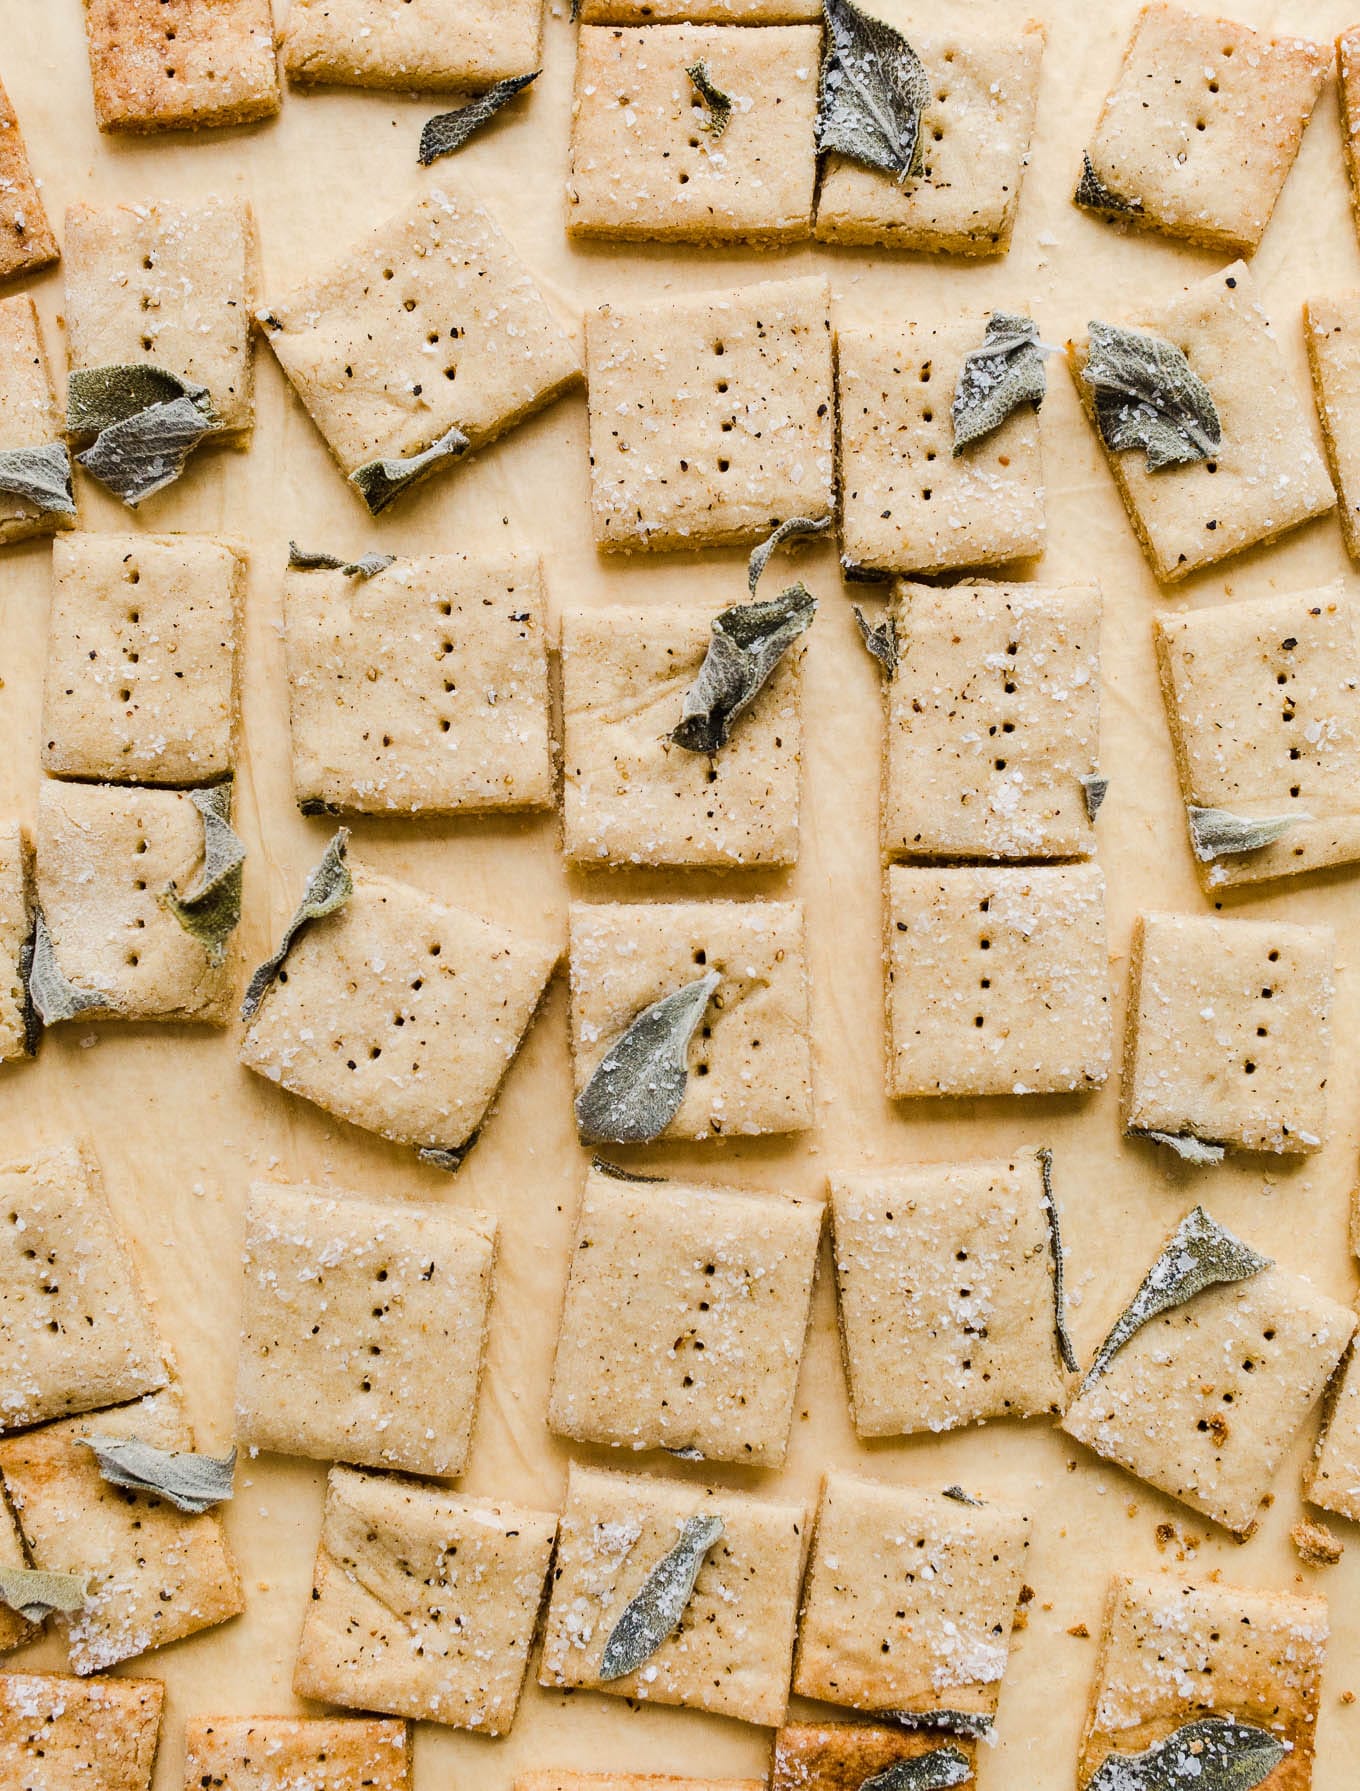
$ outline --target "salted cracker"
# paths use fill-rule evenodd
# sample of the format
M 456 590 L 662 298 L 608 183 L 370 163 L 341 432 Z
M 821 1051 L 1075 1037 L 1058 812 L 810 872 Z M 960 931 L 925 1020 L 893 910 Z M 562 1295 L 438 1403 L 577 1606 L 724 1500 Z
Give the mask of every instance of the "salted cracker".
M 0 300 L 0 454 L 62 443 L 65 424 L 56 404 L 48 360 L 33 299 L 28 293 L 22 293 Z M 0 546 L 74 526 L 75 514 L 46 510 L 27 498 L 0 490 Z
M 0 280 L 35 272 L 57 260 L 60 252 L 48 221 L 18 118 L 2 84 L 0 84 Z
M 410 1791 L 412 1780 L 412 1733 L 405 1721 L 376 1718 L 312 1718 L 190 1715 L 185 1730 L 185 1791 L 315 1791 Z
M 0 1781 L 22 1791 L 151 1791 L 165 1689 L 160 1680 L 119 1676 L 87 1680 L 60 1673 L 0 1672 Z
M 18 821 L 0 821 L 0 1063 L 27 1056 L 34 1047 L 35 1039 L 26 983 L 26 955 L 33 931 L 32 892 L 32 844 L 26 828 Z
M 477 92 L 505 79 L 534 72 L 539 67 L 543 0 L 409 0 L 401 7 L 388 0 L 294 0 L 283 25 L 282 44 L 284 66 L 293 83 L 319 83 L 384 89 Z
M 1338 497 L 1338 515 L 1347 551 L 1353 561 L 1360 561 L 1360 413 L 1360 291 L 1307 300 L 1303 308 L 1304 330 L 1316 409 L 1327 459 Z
M 1324 1427 L 1304 1478 L 1304 1494 L 1314 1505 L 1354 1520 L 1360 1519 L 1360 1368 L 1356 1367 L 1358 1358 L 1353 1347 L 1348 1353 L 1328 1393 Z
M 102 132 L 139 132 L 247 124 L 274 115 L 280 106 L 271 0 L 84 0 L 85 23 L 96 118 Z
M 779 1728 L 774 1739 L 769 1783 L 770 1791 L 858 1791 L 866 1782 L 885 1773 L 895 1776 L 908 1764 L 945 1749 L 962 1758 L 969 1775 L 955 1782 L 971 1786 L 977 1741 L 963 1736 L 879 1726 L 867 1723 L 793 1722 Z

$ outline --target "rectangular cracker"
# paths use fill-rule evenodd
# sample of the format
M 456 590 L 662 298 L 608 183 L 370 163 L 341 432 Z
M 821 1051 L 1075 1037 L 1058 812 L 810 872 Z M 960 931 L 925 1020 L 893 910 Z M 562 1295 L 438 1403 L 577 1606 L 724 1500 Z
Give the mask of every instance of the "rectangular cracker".
M 280 106 L 271 0 L 83 0 L 96 120 L 102 132 L 138 132 L 246 124 L 274 115 Z
M 401 90 L 476 92 L 539 67 L 543 0 L 409 0 L 401 7 L 384 0 L 294 0 L 284 23 L 282 46 L 285 67 L 291 81 Z
M 405 1721 L 373 1718 L 212 1717 L 192 1714 L 187 1720 L 185 1734 L 185 1791 L 325 1791 L 412 1791 L 413 1734 Z
M 0 453 L 62 442 L 64 425 L 56 404 L 50 369 L 42 339 L 36 307 L 30 295 L 22 293 L 0 301 Z M 38 505 L 16 495 L 0 492 L 0 546 L 74 526 L 76 519 L 72 514 L 43 511 Z
M 60 252 L 49 222 L 33 172 L 19 121 L 2 83 L 0 83 L 0 280 L 33 273 L 57 260 Z
M 1304 1476 L 1304 1495 L 1315 1505 L 1353 1520 L 1360 1520 L 1360 1371 L 1357 1354 L 1352 1344 L 1329 1390 L 1323 1430 Z
M 17 821 L 0 822 L 0 1063 L 30 1055 L 37 1044 L 25 977 L 25 959 L 33 931 L 32 844 L 26 829 Z
M 59 1673 L 0 1672 L 0 1783 L 24 1791 L 151 1791 L 165 1688 L 159 1680 L 124 1676 L 85 1680 Z
M 1341 33 L 1336 40 L 1336 51 L 1343 150 L 1351 199 L 1351 206 L 1356 228 L 1360 234 L 1360 25 Z
M 1306 301 L 1303 308 L 1304 331 L 1316 408 L 1328 464 L 1339 499 L 1338 514 L 1347 551 L 1353 561 L 1360 560 L 1360 291 Z
M 858 1791 L 870 1779 L 946 1747 L 963 1756 L 970 1774 L 956 1783 L 971 1786 L 977 1743 L 968 1737 L 909 1731 L 864 1723 L 794 1722 L 779 1728 L 774 1739 L 768 1791 Z

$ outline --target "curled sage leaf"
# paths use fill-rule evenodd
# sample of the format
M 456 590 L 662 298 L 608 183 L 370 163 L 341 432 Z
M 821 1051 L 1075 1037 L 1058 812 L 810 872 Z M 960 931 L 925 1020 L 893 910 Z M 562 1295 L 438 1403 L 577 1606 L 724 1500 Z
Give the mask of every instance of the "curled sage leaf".
M 345 859 L 350 831 L 341 827 L 330 840 L 321 859 L 309 875 L 300 904 L 294 913 L 274 954 L 257 968 L 249 983 L 242 1003 L 241 1018 L 248 1021 L 254 1017 L 265 995 L 283 967 L 297 937 L 311 923 L 335 913 L 348 901 L 353 892 L 353 880 Z
M 149 363 L 72 370 L 68 380 L 67 431 L 75 437 L 95 436 L 93 443 L 76 457 L 81 465 L 131 508 L 179 478 L 193 447 L 220 427 L 208 389 Z
M 1195 1791 L 1254 1791 L 1288 1755 L 1288 1746 L 1264 1729 L 1232 1719 L 1212 1717 L 1192 1720 L 1138 1754 L 1110 1753 L 1088 1783 L 1087 1791 L 1179 1791 L 1192 1785 Z
M 816 601 L 800 583 L 786 589 L 778 598 L 734 606 L 720 613 L 714 620 L 708 649 L 699 672 L 685 696 L 680 720 L 669 736 L 671 742 L 688 751 L 712 756 L 727 742 L 735 724 L 763 688 L 792 644 L 810 626 L 817 609 Z
M 1196 1206 L 1181 1222 L 1148 1271 L 1135 1296 L 1116 1321 L 1099 1348 L 1078 1392 L 1085 1393 L 1102 1375 L 1118 1352 L 1143 1326 L 1162 1313 L 1175 1308 L 1212 1286 L 1245 1280 L 1272 1266 L 1271 1260 L 1258 1254 L 1210 1216 L 1202 1206 Z
M 183 1512 L 197 1515 L 232 1497 L 237 1452 L 234 1447 L 225 1457 L 216 1458 L 185 1451 L 165 1451 L 138 1438 L 90 1434 L 76 1439 L 94 1453 L 103 1480 L 117 1487 L 158 1496 Z
M 1222 809 L 1187 805 L 1187 818 L 1192 849 L 1197 860 L 1208 863 L 1220 858 L 1248 854 L 1261 850 L 1277 841 L 1296 824 L 1313 820 L 1312 815 L 1299 811 L 1267 817 L 1246 818 Z
M 959 1749 L 948 1744 L 944 1744 L 927 1752 L 908 1759 L 895 1760 L 885 1768 L 863 1780 L 858 1791 L 943 1791 L 972 1779 L 972 1768 L 967 1758 Z
M 101 992 L 79 988 L 68 980 L 58 966 L 49 930 L 42 912 L 38 909 L 34 916 L 31 957 L 28 965 L 27 984 L 28 997 L 43 1027 L 76 1018 L 82 1013 L 109 1009 L 111 998 Z
M 688 1046 L 721 980 L 714 970 L 646 1007 L 602 1058 L 574 1106 L 580 1137 L 591 1143 L 639 1143 L 652 1141 L 664 1131 L 680 1108 L 688 1081 Z
M 791 517 L 782 522 L 751 552 L 748 562 L 748 587 L 751 597 L 755 596 L 758 584 L 774 552 L 787 540 L 800 536 L 823 533 L 830 525 L 832 519 L 829 515 L 818 519 Z
M 378 514 L 400 494 L 425 477 L 442 461 L 454 458 L 469 448 L 469 438 L 454 425 L 427 449 L 413 456 L 381 458 L 362 465 L 349 475 L 349 482 L 356 487 L 372 514 Z
M 724 1534 L 724 1521 L 718 1514 L 700 1514 L 685 1519 L 679 1540 L 649 1572 L 641 1588 L 628 1603 L 607 1639 L 599 1669 L 599 1678 L 606 1683 L 635 1671 L 656 1652 L 680 1624 L 691 1598 L 706 1554 Z
M 418 151 L 421 165 L 428 166 L 459 149 L 510 101 L 537 79 L 541 69 L 502 80 L 467 105 L 430 117 L 423 127 Z
M 230 782 L 207 788 L 188 791 L 188 796 L 203 818 L 204 854 L 202 867 L 192 886 L 180 894 L 172 881 L 160 899 L 186 932 L 201 944 L 211 965 L 219 966 L 225 959 L 227 942 L 240 920 L 245 846 L 230 824 L 232 786 Z
M 930 77 L 916 52 L 901 34 L 879 18 L 860 10 L 849 0 L 823 0 L 826 28 L 816 128 L 817 152 L 834 151 L 862 164 L 896 176 L 900 184 L 921 171 L 925 160 L 920 125 L 932 92 Z
M 69 450 L 62 441 L 42 444 L 0 452 L 0 491 L 32 504 L 45 514 L 76 515 Z
M 895 674 L 899 655 L 899 647 L 895 619 L 891 612 L 887 613 L 882 621 L 876 625 L 871 625 L 860 606 L 853 605 L 852 612 L 865 648 L 878 663 L 887 676 L 891 677 Z
M 1144 208 L 1141 200 L 1118 195 L 1104 183 L 1097 174 L 1088 152 L 1083 151 L 1083 171 L 1073 194 L 1073 203 L 1083 208 L 1114 215 L 1140 215 Z
M 1041 405 L 1046 394 L 1044 355 L 1035 322 L 1027 316 L 994 311 L 987 322 L 982 344 L 966 354 L 959 372 L 952 403 L 953 455 L 960 456 L 969 446 L 993 433 L 1013 412 L 1025 404 Z
M 988 1734 L 993 1726 L 993 1718 L 989 1713 L 942 1709 L 924 1711 L 892 1710 L 879 1713 L 882 1717 L 907 1730 L 919 1732 L 947 1732 L 970 1738 L 979 1738 Z
M 1111 453 L 1143 448 L 1149 473 L 1210 458 L 1221 445 L 1221 422 L 1209 387 L 1193 372 L 1181 348 L 1151 333 L 1093 321 L 1089 325 L 1089 352 L 1080 377 L 1093 392 L 1096 418 L 1102 439 Z
M 1066 1323 L 1065 1263 L 1058 1210 L 1052 1187 L 1052 1150 L 1041 1147 L 1037 1153 L 1041 1171 L 1042 1199 L 1048 1224 L 1050 1244 L 1054 1275 L 1054 1330 L 1063 1366 L 1071 1373 L 1077 1372 L 1079 1365 Z
M 368 579 L 394 563 L 397 555 L 372 552 L 354 561 L 347 562 L 340 558 L 323 552 L 310 552 L 299 548 L 296 542 L 290 540 L 288 565 L 290 570 L 337 570 L 352 578 Z
M 686 73 L 696 93 L 706 109 L 708 116 L 699 128 L 716 139 L 721 137 L 729 124 L 733 110 L 733 100 L 713 82 L 706 63 L 701 60 L 686 67 Z
M 41 1623 L 54 1612 L 71 1613 L 83 1607 L 88 1594 L 86 1580 L 76 1575 L 22 1567 L 0 1567 L 0 1603 L 32 1623 Z
M 1109 777 L 1095 772 L 1080 775 L 1078 780 L 1082 787 L 1088 819 L 1093 824 L 1108 794 Z
M 1222 1145 L 1203 1140 L 1190 1133 L 1175 1134 L 1151 1129 L 1138 1131 L 1137 1135 L 1172 1149 L 1183 1160 L 1197 1166 L 1211 1166 L 1223 1162 L 1226 1148 Z

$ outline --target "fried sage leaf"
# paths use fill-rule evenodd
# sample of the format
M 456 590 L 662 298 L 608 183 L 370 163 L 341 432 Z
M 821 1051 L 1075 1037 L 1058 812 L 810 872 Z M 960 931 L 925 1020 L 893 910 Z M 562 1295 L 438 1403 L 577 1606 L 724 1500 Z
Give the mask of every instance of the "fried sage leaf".
M 942 1791 L 965 1782 L 972 1777 L 972 1768 L 966 1756 L 958 1749 L 947 1743 L 926 1753 L 907 1759 L 900 1759 L 862 1781 L 858 1791 Z
M 27 980 L 28 997 L 43 1026 L 50 1026 L 94 1010 L 106 1010 L 110 1005 L 110 998 L 102 992 L 80 989 L 66 978 L 57 963 L 51 937 L 44 917 L 39 909 L 34 916 L 31 957 L 28 965 Z
M 87 1595 L 87 1582 L 78 1575 L 19 1567 L 0 1568 L 0 1603 L 32 1623 L 41 1623 L 54 1612 L 74 1612 L 84 1605 Z
M 959 372 L 952 403 L 953 453 L 958 456 L 974 443 L 992 434 L 1013 412 L 1025 404 L 1041 405 L 1046 394 L 1044 356 L 1035 322 L 1027 316 L 995 311 L 989 318 L 981 345 L 966 355 Z
M 717 971 L 710 972 L 645 1008 L 603 1057 L 574 1106 L 580 1136 L 586 1141 L 602 1143 L 637 1143 L 653 1141 L 664 1131 L 680 1108 L 688 1081 L 688 1052 L 691 1040 L 721 979 Z
M 399 495 L 426 476 L 442 461 L 456 457 L 470 446 L 469 438 L 455 425 L 423 452 L 404 458 L 381 458 L 360 466 L 349 477 L 349 482 L 356 487 L 372 514 L 378 514 Z
M 930 79 L 918 55 L 902 35 L 880 19 L 862 11 L 848 0 L 824 0 L 826 31 L 816 129 L 817 152 L 835 151 L 860 163 L 896 176 L 900 184 L 923 168 L 922 116 L 933 92 Z
M 686 73 L 696 93 L 706 109 L 708 116 L 699 128 L 716 139 L 721 137 L 729 124 L 733 109 L 733 100 L 713 82 L 706 63 L 701 60 L 686 67 Z
M 290 920 L 276 952 L 257 968 L 249 983 L 242 1005 L 241 1018 L 248 1021 L 255 1015 L 266 993 L 280 972 L 297 937 L 312 922 L 326 917 L 342 908 L 353 893 L 353 880 L 345 859 L 350 831 L 341 827 L 330 840 L 321 859 L 309 875 L 300 904 Z
M 45 514 L 76 515 L 69 451 L 63 442 L 52 442 L 0 452 L 0 491 L 32 504 Z
M 713 755 L 727 742 L 734 726 L 765 685 L 792 644 L 810 626 L 817 609 L 816 601 L 801 583 L 787 588 L 778 598 L 734 606 L 720 613 L 713 621 L 711 639 L 701 669 L 686 694 L 680 720 L 669 736 L 672 743 L 690 752 Z
M 919 1732 L 947 1732 L 971 1738 L 977 1738 L 989 1734 L 993 1724 L 993 1717 L 987 1712 L 971 1712 L 947 1709 L 922 1711 L 892 1710 L 880 1713 L 886 1719 L 907 1730 Z
M 1066 1323 L 1065 1262 L 1058 1210 L 1052 1186 L 1052 1150 L 1042 1147 L 1037 1153 L 1041 1171 L 1042 1199 L 1048 1224 L 1054 1279 L 1054 1329 L 1062 1363 L 1069 1372 L 1076 1373 L 1079 1365 Z
M 290 540 L 288 565 L 291 570 L 339 570 L 347 576 L 367 580 L 394 563 L 397 555 L 372 552 L 348 563 L 341 558 L 322 552 L 310 552 L 299 548 L 296 542 Z
M 724 1521 L 718 1514 L 701 1514 L 686 1518 L 677 1544 L 652 1568 L 639 1591 L 629 1602 L 607 1639 L 599 1670 L 600 1680 L 608 1682 L 633 1672 L 646 1662 L 678 1627 L 687 1608 L 706 1555 L 724 1533 Z
M 657 1184 L 665 1181 L 665 1177 L 645 1174 L 627 1170 L 598 1156 L 593 1157 L 591 1167 L 596 1171 L 612 1179 L 627 1183 L 642 1184 Z
M 1170 1148 L 1186 1162 L 1199 1166 L 1211 1166 L 1223 1161 L 1226 1149 L 1223 1145 L 1203 1140 L 1190 1133 L 1175 1134 L 1149 1129 L 1140 1131 L 1137 1135 Z
M 208 389 L 149 363 L 74 370 L 68 380 L 67 429 L 74 437 L 95 436 L 92 445 L 76 456 L 80 464 L 131 508 L 179 478 L 192 448 L 220 427 Z
M 1093 391 L 1096 419 L 1103 442 L 1113 452 L 1143 448 L 1149 473 L 1210 458 L 1221 445 L 1221 422 L 1209 387 L 1193 371 L 1180 347 L 1150 333 L 1093 321 L 1089 324 L 1089 350 L 1081 378 Z
M 1276 842 L 1296 824 L 1313 820 L 1312 815 L 1299 811 L 1267 817 L 1245 818 L 1226 810 L 1187 805 L 1187 819 L 1192 847 L 1196 860 L 1207 863 L 1222 857 L 1232 857 L 1256 852 Z
M 210 788 L 191 790 L 188 795 L 202 817 L 204 833 L 204 860 L 196 881 L 181 895 L 171 881 L 161 899 L 184 930 L 201 944 L 211 965 L 219 966 L 225 958 L 227 942 L 240 920 L 245 846 L 230 824 L 232 784 L 228 782 Z
M 1271 1260 L 1258 1254 L 1215 1220 L 1199 1205 L 1182 1220 L 1152 1265 L 1134 1297 L 1104 1339 L 1079 1389 L 1084 1394 L 1104 1372 L 1118 1352 L 1140 1329 L 1158 1315 L 1179 1306 L 1211 1286 L 1245 1280 L 1272 1266 Z
M 94 1452 L 102 1479 L 115 1486 L 160 1497 L 181 1511 L 197 1515 L 232 1497 L 237 1452 L 234 1447 L 227 1456 L 218 1458 L 191 1453 L 162 1450 L 136 1437 L 119 1437 L 91 1433 L 76 1440 Z
M 942 1489 L 942 1496 L 959 1503 L 974 1507 L 981 1507 L 985 1502 L 968 1493 L 961 1485 L 953 1484 Z
M 1141 200 L 1116 194 L 1097 175 L 1088 152 L 1083 152 L 1083 170 L 1073 196 L 1073 203 L 1084 208 L 1112 215 L 1135 215 L 1144 210 Z
M 480 1135 L 479 1127 L 460 1145 L 455 1147 L 429 1146 L 419 1148 L 417 1152 L 418 1160 L 427 1165 L 452 1173 L 456 1171 L 476 1144 Z
M 1230 1719 L 1212 1717 L 1191 1721 L 1138 1754 L 1110 1753 L 1090 1780 L 1086 1791 L 1181 1791 L 1193 1785 L 1195 1791 L 1251 1791 L 1268 1777 L 1287 1755 L 1288 1747 L 1264 1729 Z
M 748 562 L 748 588 L 751 596 L 755 597 L 758 584 L 773 554 L 785 541 L 800 536 L 822 533 L 829 527 L 832 519 L 828 516 L 820 519 L 802 518 L 789 518 L 782 522 L 751 552 Z
M 539 77 L 540 70 L 502 80 L 467 105 L 431 117 L 424 125 L 419 143 L 419 162 L 426 167 L 459 149 L 509 102 Z
M 895 674 L 899 655 L 899 647 L 895 619 L 891 612 L 887 613 L 882 621 L 876 625 L 871 625 L 860 606 L 854 604 L 852 612 L 865 648 L 878 663 L 886 675 L 891 678 Z
M 1095 772 L 1080 775 L 1078 780 L 1082 787 L 1088 819 L 1094 823 L 1108 793 L 1109 777 Z

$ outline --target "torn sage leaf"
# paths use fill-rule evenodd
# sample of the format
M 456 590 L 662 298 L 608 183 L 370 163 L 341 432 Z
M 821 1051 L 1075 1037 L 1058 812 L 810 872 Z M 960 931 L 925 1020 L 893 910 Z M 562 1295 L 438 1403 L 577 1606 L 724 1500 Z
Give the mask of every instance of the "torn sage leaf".
M 897 1759 L 885 1768 L 862 1781 L 858 1791 L 942 1791 L 964 1783 L 972 1777 L 972 1768 L 967 1758 L 959 1749 L 946 1743 L 926 1753 L 907 1759 Z
M 78 1575 L 21 1567 L 0 1568 L 0 1603 L 32 1623 L 41 1623 L 54 1612 L 70 1613 L 80 1609 L 87 1599 L 87 1581 Z
M 1026 404 L 1041 405 L 1046 394 L 1044 355 L 1034 320 L 1022 315 L 994 311 L 987 322 L 982 344 L 965 355 L 957 380 L 952 404 L 953 452 L 956 457 L 974 443 L 992 434 L 1014 411 Z
M 241 1018 L 247 1021 L 254 1017 L 266 993 L 282 969 L 298 935 L 312 922 L 326 917 L 342 908 L 353 893 L 353 881 L 346 860 L 349 830 L 341 827 L 330 840 L 321 859 L 309 875 L 300 904 L 287 925 L 282 939 L 274 954 L 257 968 L 249 983 L 242 1005 Z
M 1083 152 L 1083 170 L 1073 195 L 1073 202 L 1083 208 L 1114 215 L 1138 215 L 1144 210 L 1141 200 L 1116 194 L 1098 177 L 1088 152 Z
M 1037 1155 L 1041 1171 L 1042 1200 L 1048 1224 L 1053 1269 L 1054 1325 L 1056 1340 L 1063 1365 L 1069 1372 L 1076 1373 L 1079 1365 L 1066 1323 L 1065 1262 L 1058 1210 L 1052 1187 L 1052 1172 L 1053 1152 L 1047 1148 L 1039 1148 Z
M 798 536 L 823 533 L 830 525 L 832 519 L 829 515 L 821 519 L 801 518 L 789 518 L 782 522 L 751 552 L 748 562 L 748 589 L 751 596 L 755 597 L 758 584 L 773 554 L 785 541 Z
M 1193 852 L 1198 861 L 1208 863 L 1222 857 L 1238 856 L 1259 851 L 1279 840 L 1295 824 L 1313 820 L 1312 815 L 1299 811 L 1267 817 L 1251 818 L 1241 817 L 1226 810 L 1187 805 L 1187 819 Z
M 824 0 L 826 31 L 816 129 L 817 153 L 834 151 L 862 164 L 895 175 L 900 183 L 922 171 L 925 150 L 921 138 L 922 116 L 932 94 L 931 80 L 917 53 L 900 33 L 878 18 L 863 12 L 848 0 Z
M 1199 1205 L 1183 1219 L 1148 1271 L 1134 1297 L 1104 1339 L 1079 1389 L 1084 1394 L 1103 1374 L 1117 1353 L 1143 1326 L 1162 1313 L 1178 1307 L 1211 1286 L 1245 1280 L 1272 1266 L 1271 1260 L 1258 1254 L 1215 1220 Z
M 895 619 L 890 610 L 878 625 L 871 625 L 860 606 L 853 605 L 852 612 L 865 648 L 878 663 L 886 675 L 891 678 L 896 672 L 899 650 Z
M 1093 392 L 1096 419 L 1102 439 L 1110 452 L 1144 449 L 1148 473 L 1208 459 L 1221 445 L 1221 422 L 1209 387 L 1194 373 L 1180 347 L 1150 333 L 1093 321 L 1089 325 L 1088 355 L 1080 377 Z
M 702 1514 L 686 1518 L 677 1544 L 651 1569 L 638 1593 L 630 1600 L 607 1639 L 599 1670 L 600 1681 L 609 1682 L 635 1671 L 647 1661 L 677 1628 L 688 1606 L 706 1555 L 724 1533 L 724 1521 L 719 1514 Z
M 458 1169 L 477 1142 L 480 1135 L 479 1127 L 461 1145 L 453 1147 L 429 1146 L 419 1148 L 417 1152 L 418 1161 L 452 1174 Z
M 160 1497 L 186 1513 L 197 1515 L 232 1497 L 237 1452 L 234 1447 L 225 1457 L 216 1458 L 193 1453 L 161 1450 L 139 1438 L 89 1434 L 77 1440 L 94 1453 L 102 1478 L 111 1485 Z
M 721 978 L 714 970 L 646 1007 L 603 1057 L 574 1106 L 580 1137 L 591 1143 L 640 1143 L 653 1141 L 665 1130 L 681 1106 L 688 1081 L 688 1048 Z
M 1088 820 L 1094 823 L 1108 793 L 1109 777 L 1095 772 L 1080 775 L 1078 780 L 1082 787 Z
M 734 606 L 720 613 L 714 620 L 707 653 L 698 674 L 685 696 L 680 720 L 669 736 L 671 742 L 690 752 L 713 756 L 728 740 L 736 722 L 759 694 L 792 644 L 812 623 L 818 604 L 801 583 L 787 588 L 778 598 Z
M 686 73 L 708 116 L 699 128 L 715 139 L 720 138 L 729 124 L 733 109 L 733 100 L 713 82 L 706 63 L 701 60 L 686 67 Z
M 1150 1129 L 1138 1131 L 1137 1135 L 1170 1148 L 1183 1160 L 1197 1166 L 1211 1166 L 1224 1161 L 1225 1147 L 1221 1144 L 1205 1141 L 1190 1133 L 1175 1134 Z
M 203 865 L 193 885 L 180 894 L 172 880 L 160 899 L 182 928 L 202 946 L 211 965 L 219 967 L 225 958 L 227 942 L 240 921 L 245 844 L 230 826 L 232 784 L 228 782 L 213 787 L 188 791 L 189 798 L 202 816 L 204 835 Z
M 76 515 L 69 451 L 63 442 L 52 442 L 0 452 L 0 492 L 32 504 L 45 514 Z
M 80 464 L 131 508 L 179 478 L 191 451 L 204 437 L 220 428 L 208 389 L 149 363 L 72 370 L 68 381 L 67 432 L 76 437 L 94 435 L 94 443 L 76 456 Z
M 27 989 L 29 1000 L 44 1027 L 75 1018 L 83 1013 L 110 1008 L 109 996 L 97 991 L 80 989 L 66 978 L 57 963 L 51 936 L 43 915 L 39 909 L 34 916 L 31 959 L 28 966 Z
M 1232 1719 L 1210 1718 L 1192 1720 L 1138 1754 L 1110 1753 L 1088 1783 L 1087 1791 L 1174 1791 L 1193 1784 L 1195 1791 L 1254 1791 L 1286 1757 L 1289 1748 L 1266 1730 Z
M 886 1719 L 907 1730 L 919 1732 L 947 1732 L 970 1738 L 979 1738 L 988 1734 L 993 1726 L 993 1717 L 987 1712 L 971 1712 L 948 1709 L 922 1711 L 894 1710 L 879 1713 Z
M 469 104 L 431 117 L 423 127 L 418 151 L 421 165 L 427 166 L 459 149 L 510 101 L 537 79 L 541 69 L 501 80 Z
M 372 552 L 354 561 L 345 561 L 339 557 L 322 552 L 311 552 L 300 549 L 296 542 L 290 540 L 288 565 L 290 570 L 337 570 L 349 577 L 367 580 L 394 563 L 397 555 Z
M 371 513 L 376 515 L 404 491 L 427 475 L 442 461 L 453 458 L 467 450 L 470 445 L 469 438 L 455 425 L 424 451 L 408 457 L 381 458 L 362 465 L 349 475 L 349 482 L 356 487 Z

